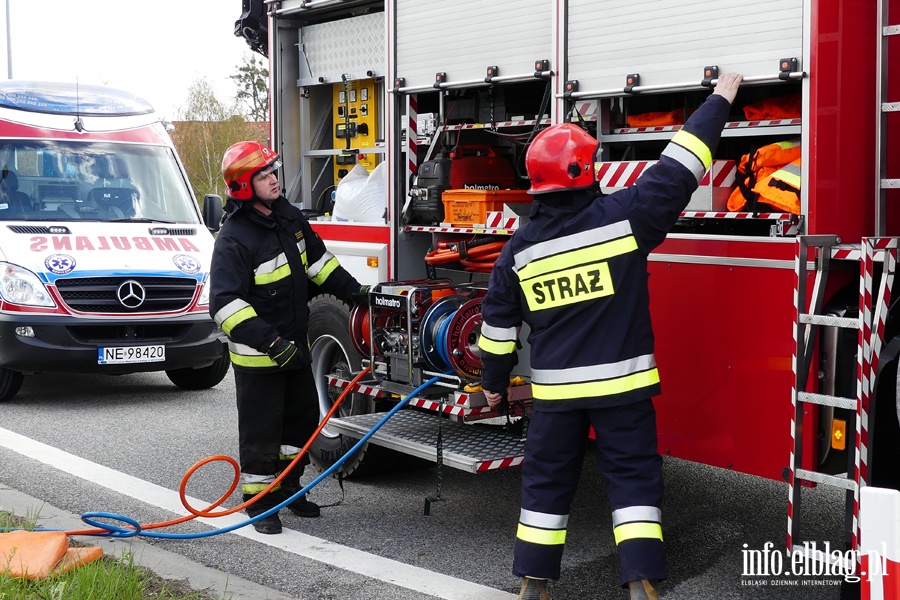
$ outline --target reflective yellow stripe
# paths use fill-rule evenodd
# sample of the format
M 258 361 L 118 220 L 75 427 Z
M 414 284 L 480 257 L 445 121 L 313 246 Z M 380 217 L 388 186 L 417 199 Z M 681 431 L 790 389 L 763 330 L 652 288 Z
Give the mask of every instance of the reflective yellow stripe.
M 241 490 L 243 494 L 249 494 L 251 495 L 260 493 L 264 490 L 269 486 L 271 482 L 267 483 L 246 483 L 241 485 Z M 280 484 L 273 488 L 270 493 L 280 489 Z
M 622 525 L 614 528 L 614 533 L 615 541 L 617 545 L 624 541 L 634 539 L 654 539 L 663 540 L 661 525 L 657 523 L 648 523 L 636 522 Z
M 637 244 L 633 234 L 623 238 L 589 246 L 563 253 L 543 259 L 538 259 L 531 262 L 519 269 L 518 276 L 521 281 L 577 265 L 600 262 L 615 256 L 623 255 L 638 250 Z
M 619 394 L 646 387 L 659 383 L 659 376 L 657 368 L 646 371 L 608 380 L 580 383 L 547 386 L 532 382 L 532 393 L 534 398 L 542 400 L 565 400 L 573 398 L 596 397 Z
M 708 169 L 712 162 L 711 152 L 708 146 L 701 140 L 689 132 L 684 130 L 679 130 L 673 137 L 671 141 L 689 150 L 703 163 L 704 167 Z
M 257 285 L 262 285 L 283 279 L 290 276 L 291 272 L 289 264 L 285 264 L 268 273 L 258 274 L 254 276 L 254 283 Z
M 322 285 L 328 277 L 339 265 L 338 260 L 333 256 L 311 280 L 318 285 Z
M 543 545 L 561 545 L 565 543 L 566 535 L 566 530 L 547 530 L 527 526 L 520 523 L 517 530 L 517 538 L 523 541 Z
M 521 282 L 522 289 L 529 307 L 532 312 L 546 309 L 555 308 L 611 295 L 615 293 L 608 263 L 602 262 L 577 267 L 548 274 L 548 275 Z
M 801 188 L 801 171 L 799 166 L 790 164 L 773 173 L 771 177 L 782 181 L 790 185 L 798 190 Z
M 234 327 L 241 323 L 257 316 L 257 314 L 252 306 L 248 306 L 233 314 L 222 323 L 222 329 L 225 334 L 229 335 Z
M 479 348 L 487 352 L 499 355 L 510 354 L 516 351 L 516 341 L 506 341 L 502 342 L 489 339 L 482 335 L 480 336 L 477 344 Z
M 232 363 L 239 366 L 248 367 L 274 367 L 278 365 L 266 355 L 250 356 L 238 354 L 232 351 L 229 351 Z

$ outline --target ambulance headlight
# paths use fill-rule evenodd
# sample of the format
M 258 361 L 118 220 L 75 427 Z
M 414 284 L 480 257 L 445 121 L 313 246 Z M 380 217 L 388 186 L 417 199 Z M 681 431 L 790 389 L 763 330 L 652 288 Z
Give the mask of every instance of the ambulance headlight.
M 205 282 L 202 285 L 200 296 L 197 302 L 198 306 L 209 306 L 210 288 L 210 279 L 208 275 Z
M 35 306 L 55 308 L 56 306 L 45 286 L 35 274 L 21 267 L 7 263 L 0 263 L 0 295 L 4 300 L 18 305 Z

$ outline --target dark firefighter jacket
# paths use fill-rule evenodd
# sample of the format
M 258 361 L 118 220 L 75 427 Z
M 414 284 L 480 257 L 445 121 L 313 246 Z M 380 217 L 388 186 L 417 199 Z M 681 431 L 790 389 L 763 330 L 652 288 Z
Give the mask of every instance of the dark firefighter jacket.
M 297 208 L 282 197 L 273 202 L 272 215 L 264 216 L 249 205 L 229 212 L 216 241 L 211 264 L 210 313 L 228 337 L 231 360 L 236 369 L 257 372 L 279 368 L 265 353 L 278 336 L 295 342 L 302 357 L 297 366 L 309 364 L 308 321 L 308 279 L 345 301 L 359 288 L 358 282 L 342 268 Z
M 532 219 L 515 233 L 496 261 L 482 305 L 483 322 L 478 345 L 483 351 L 483 388 L 498 393 L 508 388 L 510 372 L 517 362 L 516 342 L 522 321 L 530 325 L 532 392 L 537 410 L 552 411 L 613 406 L 646 399 L 660 392 L 650 317 L 647 262 L 648 254 L 664 240 L 709 167 L 731 105 L 720 95 L 712 95 L 691 117 L 664 150 L 658 163 L 643 173 L 634 185 L 606 196 L 590 190 L 537 195 Z

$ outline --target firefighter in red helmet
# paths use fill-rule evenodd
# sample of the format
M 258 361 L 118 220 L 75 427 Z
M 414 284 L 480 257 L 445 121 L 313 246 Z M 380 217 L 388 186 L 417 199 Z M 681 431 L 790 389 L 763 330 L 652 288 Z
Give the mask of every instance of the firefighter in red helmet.
M 237 395 L 241 489 L 246 502 L 270 485 L 305 445 L 319 422 L 319 406 L 307 339 L 309 281 L 346 302 L 365 302 L 368 290 L 339 265 L 298 208 L 290 204 L 281 194 L 277 171 L 281 163 L 277 154 L 261 143 L 248 141 L 234 144 L 223 154 L 222 171 L 227 188 L 226 216 L 214 248 L 211 269 L 210 313 L 228 337 Z M 297 493 L 306 458 L 301 461 L 282 481 L 279 488 L 259 498 L 246 510 L 253 519 Z M 319 507 L 303 495 L 287 506 L 293 514 L 303 517 L 319 517 Z M 255 521 L 254 526 L 259 533 L 274 534 L 283 531 L 277 512 Z
M 482 305 L 483 324 L 478 344 L 483 352 L 483 390 L 491 407 L 501 403 L 517 360 L 516 345 L 520 324 L 528 323 L 532 380 L 533 410 L 526 441 L 522 478 L 522 502 L 516 538 L 513 573 L 523 578 L 519 599 L 548 600 L 548 579 L 559 579 L 569 511 L 576 488 L 590 426 L 596 431 L 597 466 L 605 479 L 620 563 L 620 579 L 632 599 L 658 599 L 657 582 L 667 577 L 661 525 L 662 475 L 652 397 L 660 393 L 650 320 L 647 263 L 648 254 L 665 239 L 710 165 L 742 77 L 734 73 L 719 77 L 715 90 L 666 146 L 658 163 L 644 173 L 634 185 L 610 195 L 598 193 L 593 166 L 599 142 L 575 124 L 552 125 L 535 136 L 525 157 L 535 203 L 530 221 L 517 230 L 496 261 Z

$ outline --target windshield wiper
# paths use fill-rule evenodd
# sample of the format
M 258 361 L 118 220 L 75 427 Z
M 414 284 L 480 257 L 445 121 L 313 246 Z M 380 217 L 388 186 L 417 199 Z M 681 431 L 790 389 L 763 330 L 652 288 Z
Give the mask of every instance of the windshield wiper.
M 112 219 L 107 222 L 122 223 L 152 223 L 173 224 L 177 224 L 177 221 L 172 221 L 156 219 L 146 218 L 124 218 L 120 219 Z

